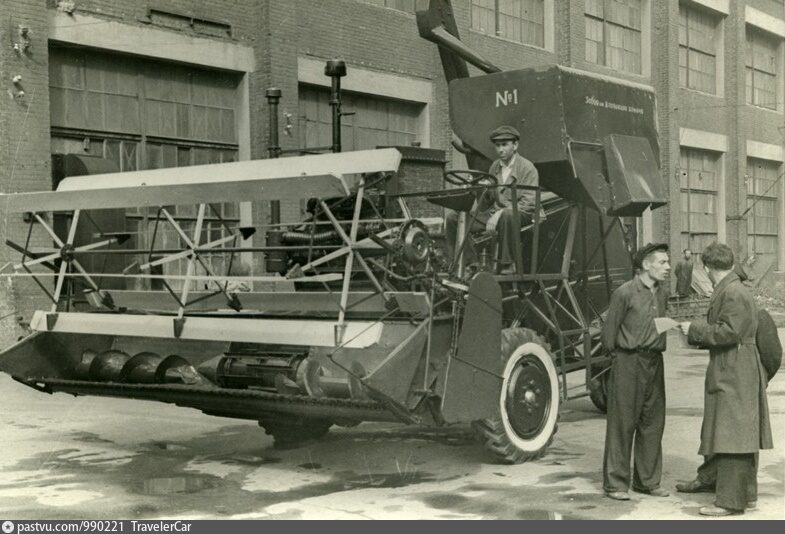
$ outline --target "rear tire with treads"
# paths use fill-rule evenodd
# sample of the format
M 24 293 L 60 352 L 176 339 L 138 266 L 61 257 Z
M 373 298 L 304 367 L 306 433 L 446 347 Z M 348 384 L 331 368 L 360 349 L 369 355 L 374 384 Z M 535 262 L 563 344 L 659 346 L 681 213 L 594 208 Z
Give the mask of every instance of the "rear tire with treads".
M 472 426 L 478 439 L 502 463 L 515 464 L 539 458 L 544 454 L 556 431 L 560 398 L 558 376 L 547 343 L 532 330 L 523 328 L 510 328 L 502 331 L 501 355 L 504 366 L 502 387 L 497 412 L 493 417 L 473 422 Z

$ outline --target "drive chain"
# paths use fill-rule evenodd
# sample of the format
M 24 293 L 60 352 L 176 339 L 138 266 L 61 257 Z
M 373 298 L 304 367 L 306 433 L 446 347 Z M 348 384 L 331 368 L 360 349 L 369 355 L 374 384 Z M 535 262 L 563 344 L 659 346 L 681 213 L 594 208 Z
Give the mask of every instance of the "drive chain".
M 347 408 L 356 408 L 385 411 L 385 407 L 375 401 L 367 400 L 347 399 L 327 397 L 315 397 L 275 393 L 263 391 L 171 384 L 126 384 L 110 382 L 100 382 L 47 378 L 25 381 L 40 386 L 49 386 L 60 391 L 89 393 L 90 390 L 110 390 L 118 392 L 124 391 L 130 393 L 134 391 L 182 393 L 190 393 L 237 398 L 244 398 L 276 402 L 287 404 L 325 405 Z

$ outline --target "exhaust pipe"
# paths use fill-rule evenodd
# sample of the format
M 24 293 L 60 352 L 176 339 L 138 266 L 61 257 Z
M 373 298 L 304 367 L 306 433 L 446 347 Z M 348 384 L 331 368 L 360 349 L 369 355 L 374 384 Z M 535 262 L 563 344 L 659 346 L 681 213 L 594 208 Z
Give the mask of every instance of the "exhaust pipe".
M 341 118 L 344 114 L 341 108 L 342 104 L 341 95 L 341 83 L 340 79 L 348 74 L 344 60 L 334 59 L 326 62 L 324 73 L 331 78 L 331 95 L 329 103 L 332 109 L 332 143 L 331 150 L 335 153 L 341 152 L 342 148 L 341 141 Z
M 269 110 L 268 153 L 268 158 L 276 158 L 280 157 L 281 149 L 279 142 L 278 119 L 278 107 L 282 92 L 279 88 L 271 87 L 266 90 L 266 97 L 268 102 Z M 270 202 L 270 215 L 272 224 L 276 224 L 280 223 L 280 200 L 274 200 Z

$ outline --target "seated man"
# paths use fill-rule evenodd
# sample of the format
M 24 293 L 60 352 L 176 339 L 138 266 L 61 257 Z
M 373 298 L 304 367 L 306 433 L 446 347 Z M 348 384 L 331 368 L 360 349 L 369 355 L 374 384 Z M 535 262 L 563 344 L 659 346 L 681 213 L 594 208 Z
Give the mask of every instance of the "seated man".
M 497 188 L 488 190 L 475 204 L 472 210 L 467 214 L 466 234 L 497 230 L 500 250 L 499 271 L 512 273 L 514 260 L 514 239 L 520 239 L 520 228 L 514 228 L 511 204 L 511 192 L 509 188 Z M 503 125 L 493 131 L 490 136 L 499 158 L 492 163 L 488 172 L 497 178 L 499 185 L 511 184 L 533 186 L 539 186 L 538 171 L 532 163 L 517 153 L 520 135 L 517 129 L 508 125 Z M 517 193 L 521 227 L 533 223 L 536 191 L 519 189 Z M 447 211 L 445 223 L 445 234 L 449 258 L 454 258 L 459 214 L 453 211 Z M 468 256 L 474 253 L 468 245 L 464 250 Z M 544 221 L 545 215 L 541 208 L 540 219 Z

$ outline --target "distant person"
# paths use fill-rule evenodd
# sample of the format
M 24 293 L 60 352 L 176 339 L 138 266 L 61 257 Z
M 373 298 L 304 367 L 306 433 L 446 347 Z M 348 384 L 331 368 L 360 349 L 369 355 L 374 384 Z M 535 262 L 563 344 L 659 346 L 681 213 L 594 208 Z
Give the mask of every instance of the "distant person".
M 688 492 L 715 491 L 715 505 L 699 508 L 700 515 L 719 516 L 743 514 L 746 507 L 753 507 L 757 499 L 757 467 L 756 456 L 759 450 L 773 447 L 765 389 L 767 375 L 760 361 L 756 345 L 757 311 L 753 297 L 734 271 L 734 255 L 726 244 L 712 243 L 703 251 L 701 259 L 715 288 L 706 319 L 682 323 L 681 328 L 691 344 L 709 349 L 709 361 L 706 373 L 704 396 L 704 410 L 699 453 L 705 457 L 704 463 L 698 470 L 698 477 L 690 483 L 676 486 L 679 491 Z
M 666 347 L 666 333 L 658 334 L 654 322 L 655 317 L 665 317 L 667 294 L 665 281 L 670 269 L 667 244 L 647 244 L 636 254 L 635 265 L 640 272 L 613 292 L 601 335 L 603 345 L 613 356 L 608 386 L 606 437 L 603 465 L 603 489 L 608 497 L 617 500 L 629 500 L 630 483 L 634 491 L 658 497 L 668 496 L 669 492 L 660 487 L 662 468 L 662 439 L 665 421 L 665 400 L 663 352 Z M 630 466 L 633 450 L 634 456 L 632 480 Z
M 509 188 L 493 188 L 481 197 L 467 216 L 466 234 L 495 230 L 497 232 L 500 251 L 499 268 L 500 272 L 512 272 L 514 259 L 514 239 L 520 240 L 520 228 L 532 223 L 534 217 L 536 191 L 521 189 L 517 190 L 517 196 L 520 227 L 513 227 L 511 193 Z M 490 166 L 488 173 L 496 177 L 499 185 L 511 185 L 539 186 L 539 174 L 533 163 L 518 153 L 520 134 L 514 126 L 502 125 L 491 132 L 490 139 L 493 143 L 498 157 Z M 445 234 L 449 258 L 454 258 L 457 239 L 458 213 L 454 211 L 448 211 L 445 222 Z M 546 214 L 541 210 L 539 219 L 544 220 Z
M 674 270 L 676 278 L 676 294 L 681 297 L 686 297 L 690 295 L 691 291 L 693 269 L 692 252 L 688 247 L 683 250 L 683 259 L 677 263 Z
M 714 290 L 712 283 L 708 276 L 707 272 L 698 259 L 701 255 L 696 255 L 696 261 L 695 262 L 696 268 L 693 269 L 692 278 L 692 285 L 691 289 L 698 298 L 707 298 L 711 296 Z

